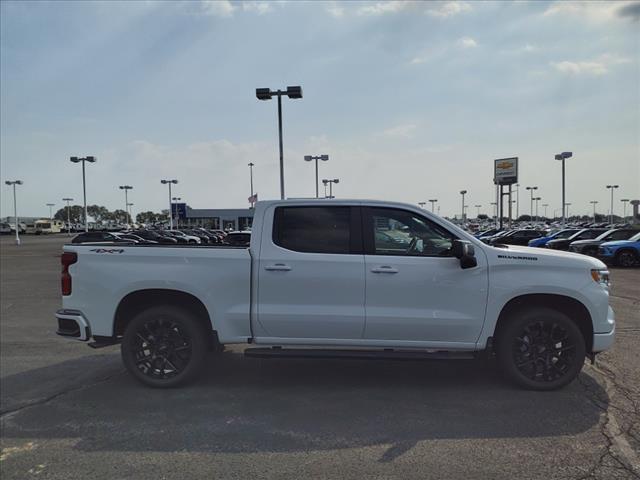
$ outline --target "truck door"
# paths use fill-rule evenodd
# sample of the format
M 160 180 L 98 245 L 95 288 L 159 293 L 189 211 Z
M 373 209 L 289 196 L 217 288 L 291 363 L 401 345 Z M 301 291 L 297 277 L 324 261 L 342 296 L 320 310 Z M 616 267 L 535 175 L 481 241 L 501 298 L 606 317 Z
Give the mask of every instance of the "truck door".
M 477 256 L 478 266 L 470 269 L 462 269 L 458 259 L 450 255 L 449 250 L 454 236 L 443 227 L 414 212 L 395 208 L 363 207 L 363 238 L 365 251 L 366 307 L 366 322 L 364 338 L 369 340 L 408 341 L 443 343 L 474 343 L 481 332 L 486 308 L 488 281 L 486 260 L 480 251 Z
M 364 326 L 364 258 L 362 248 L 359 207 L 332 205 L 318 206 L 280 206 L 266 210 L 258 264 L 257 313 L 257 323 L 254 327 L 254 335 L 259 343 L 261 337 L 284 339 L 282 343 L 296 343 L 295 338 L 306 344 L 313 339 L 361 339 Z M 273 226 L 272 235 L 268 235 L 269 227 Z

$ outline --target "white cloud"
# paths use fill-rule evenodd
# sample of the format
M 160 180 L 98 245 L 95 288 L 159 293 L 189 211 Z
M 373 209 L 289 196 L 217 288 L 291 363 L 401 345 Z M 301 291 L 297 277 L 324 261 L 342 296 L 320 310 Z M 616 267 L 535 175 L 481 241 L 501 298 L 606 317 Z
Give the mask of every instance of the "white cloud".
M 259 15 L 263 15 L 271 11 L 271 4 L 266 1 L 246 1 L 242 3 L 242 10 L 248 12 L 255 13 Z
M 396 13 L 405 9 L 416 3 L 400 0 L 393 0 L 389 1 L 381 1 L 371 4 L 367 4 L 360 7 L 357 11 L 358 15 L 380 15 Z
M 236 7 L 228 0 L 201 0 L 201 7 L 203 12 L 208 15 L 222 17 L 231 17 Z
M 477 41 L 470 37 L 463 37 L 458 40 L 458 45 L 463 48 L 474 48 L 478 46 Z
M 553 3 L 546 9 L 543 15 L 548 17 L 557 16 L 566 16 L 581 17 L 595 23 L 599 23 L 621 17 L 618 12 L 630 4 L 630 2 L 580 1 L 573 1 L 561 0 Z
M 403 125 L 398 125 L 387 129 L 382 132 L 384 136 L 391 137 L 396 137 L 409 138 L 413 137 L 413 135 L 417 127 L 415 124 L 401 124 Z
M 448 1 L 443 3 L 438 3 L 435 7 L 426 9 L 426 13 L 431 16 L 441 18 L 448 18 L 459 14 L 468 12 L 472 10 L 472 8 L 470 4 L 466 2 L 454 1 Z
M 632 61 L 626 57 L 622 57 L 612 54 L 603 54 L 596 59 L 588 61 L 569 61 L 551 62 L 551 66 L 560 73 L 574 75 L 589 75 L 596 76 L 608 74 L 612 66 L 629 63 Z
M 331 2 L 326 8 L 327 12 L 334 17 L 339 18 L 343 17 L 345 13 L 345 9 L 337 2 Z

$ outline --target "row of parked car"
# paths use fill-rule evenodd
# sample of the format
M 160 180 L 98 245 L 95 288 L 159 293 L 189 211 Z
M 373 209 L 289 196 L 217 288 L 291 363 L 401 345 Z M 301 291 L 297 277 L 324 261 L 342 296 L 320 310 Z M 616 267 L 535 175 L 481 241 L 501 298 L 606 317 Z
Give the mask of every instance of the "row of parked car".
M 616 228 L 598 226 L 587 228 L 568 228 L 557 230 L 519 229 L 511 230 L 504 230 L 494 229 L 477 233 L 475 236 L 485 243 L 492 245 L 519 245 L 567 251 L 598 257 L 606 263 L 617 266 L 626 267 L 640 265 L 640 230 L 628 227 Z
M 95 231 L 83 232 L 72 239 L 72 243 L 105 243 L 103 242 L 134 244 L 193 245 L 219 245 L 248 246 L 250 239 L 250 232 L 246 231 L 238 232 L 225 232 L 221 230 L 213 230 L 201 228 L 175 230 L 153 229 L 124 230 L 119 232 Z

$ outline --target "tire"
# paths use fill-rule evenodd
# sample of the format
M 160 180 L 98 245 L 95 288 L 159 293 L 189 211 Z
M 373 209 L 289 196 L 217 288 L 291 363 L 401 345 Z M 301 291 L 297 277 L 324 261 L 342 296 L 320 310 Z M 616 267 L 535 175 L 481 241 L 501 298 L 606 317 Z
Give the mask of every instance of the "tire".
M 634 266 L 638 260 L 636 255 L 633 251 L 629 250 L 622 250 L 617 252 L 615 256 L 615 265 L 620 267 L 627 268 Z
M 135 316 L 125 330 L 121 347 L 122 360 L 130 374 L 145 385 L 156 388 L 169 388 L 184 384 L 194 379 L 202 368 L 207 353 L 209 336 L 199 321 L 190 312 L 171 306 L 158 306 L 147 309 Z
M 510 380 L 520 386 L 530 390 L 545 391 L 562 388 L 575 379 L 583 366 L 586 354 L 585 340 L 578 326 L 566 315 L 550 308 L 539 307 L 516 312 L 508 319 L 506 324 L 498 334 L 496 352 L 501 369 Z

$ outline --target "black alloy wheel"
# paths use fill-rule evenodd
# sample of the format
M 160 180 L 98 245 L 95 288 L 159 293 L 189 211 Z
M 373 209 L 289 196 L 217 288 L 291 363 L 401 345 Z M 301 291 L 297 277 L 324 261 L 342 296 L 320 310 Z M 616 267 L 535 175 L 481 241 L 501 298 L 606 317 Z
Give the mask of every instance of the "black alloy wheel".
M 150 387 L 173 387 L 192 379 L 199 371 L 204 361 L 207 349 L 207 333 L 198 321 L 190 313 L 171 306 L 157 306 L 144 311 L 137 315 L 126 328 L 122 344 L 122 358 L 127 369 L 137 379 Z
M 584 337 L 575 323 L 563 313 L 544 307 L 533 308 L 518 312 L 511 317 L 498 336 L 497 353 L 502 368 L 509 378 L 525 388 L 536 390 L 553 390 L 567 385 L 578 375 L 583 365 L 586 354 Z

